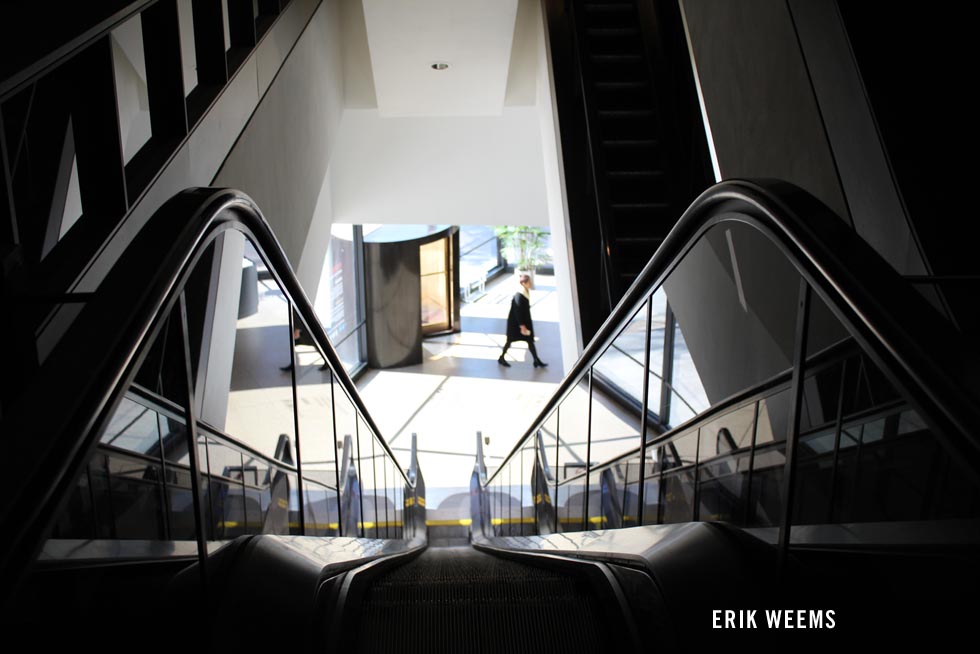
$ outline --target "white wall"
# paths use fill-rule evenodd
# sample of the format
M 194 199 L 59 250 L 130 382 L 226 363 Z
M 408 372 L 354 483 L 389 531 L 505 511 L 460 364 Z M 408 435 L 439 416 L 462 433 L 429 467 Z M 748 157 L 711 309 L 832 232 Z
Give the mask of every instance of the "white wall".
M 337 139 L 343 107 L 343 70 L 342 66 L 339 4 L 338 0 L 327 0 L 322 3 L 268 90 L 214 180 L 214 185 L 241 189 L 254 199 L 265 215 L 295 270 L 309 271 L 309 266 L 301 265 L 308 238 L 312 228 L 314 216 L 329 223 L 329 212 L 317 211 L 331 154 Z M 318 271 L 300 278 L 301 283 L 315 286 L 320 276 Z M 317 256 L 311 250 L 307 256 Z
M 346 109 L 332 167 L 334 220 L 347 223 L 456 224 L 512 224 L 548 226 L 548 213 L 537 110 L 533 107 L 505 107 L 500 117 L 434 117 L 382 118 L 376 109 Z
M 559 303 L 560 332 L 564 370 L 569 371 L 583 350 L 575 272 L 573 267 L 572 247 L 561 153 L 561 145 L 557 111 L 554 100 L 555 94 L 549 42 L 546 26 L 546 9 L 543 0 L 528 0 L 537 5 L 533 8 L 534 30 L 537 38 L 536 59 L 537 66 L 536 95 L 536 104 L 542 148 L 542 157 L 549 221 Z

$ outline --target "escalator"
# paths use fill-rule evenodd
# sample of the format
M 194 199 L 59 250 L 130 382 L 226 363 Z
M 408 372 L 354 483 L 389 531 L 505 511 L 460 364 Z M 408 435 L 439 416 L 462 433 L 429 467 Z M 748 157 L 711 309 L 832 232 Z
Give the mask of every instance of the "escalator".
M 567 179 L 576 181 L 569 189 L 570 216 L 581 305 L 592 309 L 583 315 L 585 335 L 592 335 L 662 243 L 684 209 L 712 180 L 678 3 L 641 0 L 574 0 L 563 3 L 548 3 L 551 43 Z
M 434 548 L 427 541 L 424 479 L 413 451 L 409 466 L 399 463 L 363 404 L 262 216 L 250 199 L 235 191 L 196 188 L 169 200 L 134 241 L 2 421 L 12 465 L 0 482 L 0 567 L 6 628 L 24 630 L 60 625 L 52 640 L 104 650 L 168 650 L 280 648 L 307 651 L 488 652 L 699 651 L 725 643 L 710 633 L 712 610 L 772 608 L 834 610 L 845 634 L 859 634 L 858 610 L 909 616 L 923 598 L 938 598 L 968 611 L 980 573 L 980 457 L 976 351 L 868 247 L 812 197 L 786 184 L 730 181 L 708 190 L 683 216 L 549 401 L 500 465 L 488 472 L 479 446 L 471 484 L 472 547 Z M 257 282 L 246 273 L 259 260 L 271 279 Z
M 534 566 L 482 553 L 467 547 L 431 548 L 408 563 L 363 583 L 355 609 L 341 619 L 344 628 L 339 638 L 343 648 L 358 652 L 503 652 L 592 651 L 619 643 L 620 635 L 630 633 L 631 624 L 627 623 L 604 579 L 589 578 L 583 571 Z M 616 651 L 634 651 L 635 647 L 620 649 Z

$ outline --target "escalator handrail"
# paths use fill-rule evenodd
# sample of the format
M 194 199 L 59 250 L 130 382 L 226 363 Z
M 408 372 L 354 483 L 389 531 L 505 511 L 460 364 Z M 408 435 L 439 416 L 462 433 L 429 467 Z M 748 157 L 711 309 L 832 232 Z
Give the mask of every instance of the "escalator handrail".
M 641 304 L 662 284 L 708 229 L 722 222 L 739 222 L 757 229 L 772 241 L 896 387 L 905 393 L 939 438 L 965 464 L 974 477 L 980 477 L 980 377 L 976 345 L 967 341 L 864 240 L 831 210 L 803 189 L 782 180 L 726 180 L 707 189 L 690 205 L 526 431 L 490 477 L 488 484 L 503 470 L 610 345 Z
M 226 230 L 238 230 L 253 242 L 333 370 L 334 378 L 340 383 L 383 449 L 393 461 L 397 461 L 367 409 L 321 325 L 282 248 L 256 204 L 244 193 L 231 189 L 198 188 L 186 190 L 167 201 L 141 229 L 72 324 L 30 380 L 26 380 L 16 402 L 1 423 L 8 460 L 19 462 L 0 478 L 0 521 L 7 536 L 0 541 L 0 585 L 10 589 L 35 559 L 54 517 L 97 443 L 97 438 L 135 375 L 150 341 L 172 308 L 179 308 L 178 298 L 196 262 L 211 243 Z M 412 486 L 401 467 L 395 465 L 408 487 Z

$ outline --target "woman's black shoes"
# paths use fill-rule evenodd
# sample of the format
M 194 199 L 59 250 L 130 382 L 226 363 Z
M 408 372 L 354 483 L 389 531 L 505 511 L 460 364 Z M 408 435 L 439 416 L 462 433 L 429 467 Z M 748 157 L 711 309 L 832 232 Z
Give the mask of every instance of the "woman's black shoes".
M 543 368 L 548 366 L 548 364 L 544 362 L 539 359 L 540 360 L 535 360 L 533 364 L 535 368 L 539 368 L 539 367 Z
M 511 364 L 505 360 L 503 356 L 498 357 L 498 364 L 499 364 L 505 367 L 511 367 Z

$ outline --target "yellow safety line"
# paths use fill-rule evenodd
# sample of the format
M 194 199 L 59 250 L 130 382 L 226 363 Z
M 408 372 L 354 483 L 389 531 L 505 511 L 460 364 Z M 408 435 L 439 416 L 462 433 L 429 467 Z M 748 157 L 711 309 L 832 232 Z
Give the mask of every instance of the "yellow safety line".
M 444 519 L 442 520 L 426 520 L 426 526 L 470 526 L 473 520 L 469 519 Z

